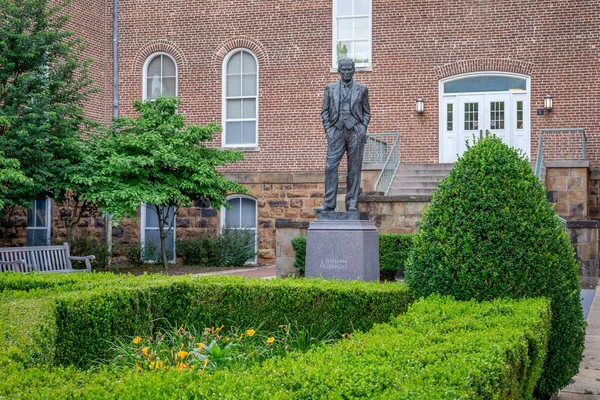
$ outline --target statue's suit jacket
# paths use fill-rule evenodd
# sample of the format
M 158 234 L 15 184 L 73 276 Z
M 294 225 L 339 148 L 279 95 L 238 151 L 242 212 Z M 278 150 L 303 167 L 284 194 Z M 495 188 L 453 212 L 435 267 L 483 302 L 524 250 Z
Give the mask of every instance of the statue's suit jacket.
M 341 82 L 337 81 L 326 86 L 324 94 L 321 116 L 324 129 L 328 133 L 329 129 L 335 126 L 339 118 L 340 98 L 340 92 Z M 355 81 L 353 81 L 351 92 L 350 110 L 352 114 L 359 122 L 362 126 L 362 134 L 365 134 L 371 116 L 367 88 L 366 86 Z

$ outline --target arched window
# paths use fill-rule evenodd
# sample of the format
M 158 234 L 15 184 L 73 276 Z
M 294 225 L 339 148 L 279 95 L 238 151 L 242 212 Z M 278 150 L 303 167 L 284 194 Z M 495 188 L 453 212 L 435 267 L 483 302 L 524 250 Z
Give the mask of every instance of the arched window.
M 167 53 L 157 53 L 149 57 L 144 66 L 144 81 L 143 98 L 152 100 L 160 95 L 177 96 L 177 67 L 175 61 Z
M 221 213 L 221 227 L 231 230 L 238 230 L 245 231 L 254 236 L 252 244 L 253 248 L 253 252 L 257 252 L 257 203 L 255 199 L 247 196 L 239 195 L 228 197 L 227 202 L 231 207 L 231 209 L 222 208 Z M 256 263 L 256 257 L 247 261 L 249 263 Z
M 143 96 L 144 100 L 155 100 L 159 95 L 177 96 L 177 66 L 173 58 L 169 55 L 165 53 L 156 53 L 149 57 L 144 66 L 144 73 Z M 160 258 L 160 240 L 158 224 L 158 215 L 153 204 L 142 204 L 141 211 L 141 233 L 142 259 L 145 261 L 152 261 L 159 262 Z M 167 234 L 165 241 L 167 256 L 170 262 L 175 262 L 175 238 L 176 234 L 175 211 L 173 207 L 164 210 L 168 223 L 165 227 Z
M 258 63 L 256 57 L 248 50 L 243 49 L 234 51 L 225 58 L 223 70 L 223 124 L 224 128 L 223 139 L 223 146 L 238 147 L 258 146 L 258 140 Z

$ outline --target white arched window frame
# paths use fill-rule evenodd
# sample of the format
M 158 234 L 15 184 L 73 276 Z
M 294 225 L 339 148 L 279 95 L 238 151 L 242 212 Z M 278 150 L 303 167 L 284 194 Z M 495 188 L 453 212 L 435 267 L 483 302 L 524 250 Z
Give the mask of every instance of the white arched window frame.
M 244 195 L 233 195 L 226 198 L 226 200 L 232 208 L 229 210 L 224 207 L 221 208 L 221 234 L 224 228 L 251 231 L 254 235 L 254 252 L 257 252 L 257 202 L 255 198 Z M 247 261 L 247 263 L 252 264 L 257 262 L 256 255 L 254 258 Z
M 166 94 L 172 96 L 178 96 L 178 67 L 174 58 L 166 52 L 158 52 L 153 54 L 145 61 L 143 68 L 143 87 L 142 100 L 155 99 L 157 94 Z M 160 88 L 159 93 L 149 96 L 149 89 L 152 85 L 156 85 Z M 159 62 L 159 71 L 157 70 L 155 61 Z M 152 71 L 148 71 L 152 64 Z
M 158 52 L 152 54 L 145 62 L 143 68 L 143 92 L 142 96 L 143 100 L 154 99 L 159 95 L 178 96 L 178 67 L 174 58 L 166 52 Z M 142 257 L 147 258 L 145 261 L 156 261 L 150 258 L 157 259 L 157 255 L 151 256 L 149 253 L 150 244 L 157 247 L 156 251 L 160 251 L 160 240 L 158 236 L 159 230 L 157 220 L 157 216 L 154 205 L 142 203 L 140 211 L 140 243 L 142 251 Z M 176 259 L 175 251 L 176 231 L 176 216 L 173 217 L 171 226 L 164 226 L 168 231 L 168 235 L 165 239 L 169 262 L 175 263 Z M 149 89 L 152 85 L 156 85 L 158 91 L 149 95 Z M 168 212 L 172 216 L 175 212 L 175 207 L 169 207 Z M 171 221 L 170 217 L 167 221 Z
M 531 80 L 530 76 L 513 73 L 497 71 L 481 71 L 452 76 L 439 81 L 439 159 L 441 163 L 450 163 L 456 161 L 456 156 L 462 154 L 466 148 L 466 142 L 489 130 L 511 146 L 521 149 L 526 155 L 530 157 L 531 142 L 530 134 L 531 114 L 530 108 Z M 492 115 L 502 115 L 502 121 L 506 126 L 494 125 L 495 119 Z M 501 111 L 493 108 L 502 104 Z
M 141 226 L 140 241 L 142 252 L 142 258 L 147 262 L 155 262 L 160 259 L 160 238 L 157 214 L 154 205 L 143 203 L 140 210 L 140 222 Z M 168 232 L 165 241 L 168 259 L 170 263 L 176 263 L 176 250 L 175 246 L 176 238 L 176 211 L 175 207 L 169 207 L 166 211 L 168 215 L 165 228 Z M 154 250 L 153 255 L 151 250 Z
M 259 79 L 259 64 L 256 55 L 246 48 L 232 50 L 224 59 L 222 71 L 222 124 L 223 128 L 222 147 L 258 147 L 258 119 L 259 101 L 258 97 Z

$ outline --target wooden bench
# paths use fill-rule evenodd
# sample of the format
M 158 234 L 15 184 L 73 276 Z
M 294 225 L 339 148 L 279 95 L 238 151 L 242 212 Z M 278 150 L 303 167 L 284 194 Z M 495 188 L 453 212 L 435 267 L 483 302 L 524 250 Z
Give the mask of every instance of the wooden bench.
M 90 261 L 95 259 L 94 255 L 81 257 L 71 256 L 68 242 L 58 246 L 42 246 L 22 247 L 0 248 L 0 272 L 5 272 L 9 271 L 18 272 L 66 273 L 77 272 L 91 272 L 91 265 Z M 73 269 L 71 261 L 84 261 L 87 269 Z

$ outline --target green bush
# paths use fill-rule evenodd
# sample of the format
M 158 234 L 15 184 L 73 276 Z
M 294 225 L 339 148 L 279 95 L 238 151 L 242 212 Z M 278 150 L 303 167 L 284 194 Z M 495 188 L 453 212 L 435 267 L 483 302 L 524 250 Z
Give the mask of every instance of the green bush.
M 99 270 L 106 269 L 109 264 L 110 255 L 106 244 L 100 239 L 94 236 L 87 235 L 75 237 L 71 240 L 70 247 L 71 256 L 84 256 L 93 255 L 97 258 L 91 261 L 91 265 L 94 270 Z
M 292 247 L 295 253 L 294 267 L 299 271 L 300 276 L 305 276 L 306 251 L 306 236 L 298 236 L 291 240 Z
M 245 369 L 220 371 L 213 374 L 202 374 L 186 372 L 141 372 L 103 367 L 87 371 L 78 370 L 71 367 L 48 369 L 31 368 L 26 370 L 13 363 L 0 370 L 0 396 L 11 398 L 80 398 L 129 399 L 171 398 L 272 399 L 343 398 L 430 399 L 529 399 L 541 372 L 550 326 L 550 312 L 548 301 L 539 298 L 518 301 L 498 300 L 491 302 L 456 302 L 445 298 L 433 297 L 413 304 L 407 313 L 397 318 L 390 324 L 377 324 L 368 333 L 355 333 L 331 346 L 322 346 L 304 353 L 282 358 L 273 358 Z
M 571 244 L 546 196 L 545 189 L 533 173 L 527 159 L 514 149 L 504 145 L 498 137 L 490 137 L 479 141 L 459 158 L 451 172 L 439 185 L 430 205 L 423 215 L 415 246 L 405 267 L 406 281 L 417 296 L 427 296 L 434 293 L 451 295 L 460 300 L 487 300 L 504 297 L 515 298 L 544 296 L 552 300 L 552 329 L 544 371 L 537 388 L 537 395 L 546 398 L 557 390 L 569 384 L 571 377 L 576 374 L 582 357 L 585 328 L 579 297 L 578 267 Z
M 383 277 L 393 277 L 398 271 L 402 272 L 404 264 L 414 243 L 414 235 L 410 234 L 379 234 L 379 255 L 380 271 Z M 306 236 L 299 236 L 292 239 L 291 243 L 296 256 L 294 263 L 294 267 L 299 271 L 300 276 L 304 276 L 305 272 L 306 254 Z
M 177 240 L 176 248 L 178 256 L 182 258 L 184 264 L 189 265 L 209 266 L 218 267 L 224 266 L 231 267 L 243 266 L 246 262 L 256 256 L 255 245 L 255 237 L 253 232 L 247 230 L 231 229 L 225 228 L 221 234 L 216 238 L 212 238 L 207 235 L 202 235 L 197 237 L 187 238 Z
M 381 273 L 393 276 L 398 272 L 403 276 L 404 265 L 410 251 L 414 244 L 414 235 L 388 234 L 379 234 L 379 260 Z
M 207 235 L 200 235 L 202 236 L 187 238 L 177 239 L 176 246 L 177 255 L 182 259 L 185 265 L 212 266 L 218 266 L 220 263 L 220 259 L 219 238 L 213 238 Z
M 125 286 L 117 281 L 115 285 L 107 285 L 85 291 L 65 293 L 56 299 L 56 321 L 57 329 L 55 362 L 61 365 L 75 364 L 82 366 L 89 365 L 93 358 L 104 359 L 110 356 L 108 342 L 119 336 L 139 335 L 143 332 L 152 333 L 154 329 L 183 324 L 187 326 L 218 326 L 223 325 L 260 326 L 266 330 L 276 330 L 281 324 L 296 323 L 300 326 L 315 326 L 315 335 L 333 330 L 344 332 L 369 329 L 373 323 L 389 321 L 390 317 L 404 312 L 411 301 L 405 285 L 383 285 L 379 283 L 327 281 L 317 279 L 295 280 L 251 280 L 238 277 L 172 277 L 168 279 L 151 280 L 145 279 L 133 280 L 138 284 Z
M 127 263 L 129 266 L 136 267 L 142 267 L 145 263 L 145 258 L 142 249 L 141 245 L 138 243 L 128 243 L 122 242 L 118 244 L 117 243 L 116 248 L 122 255 L 126 257 Z

